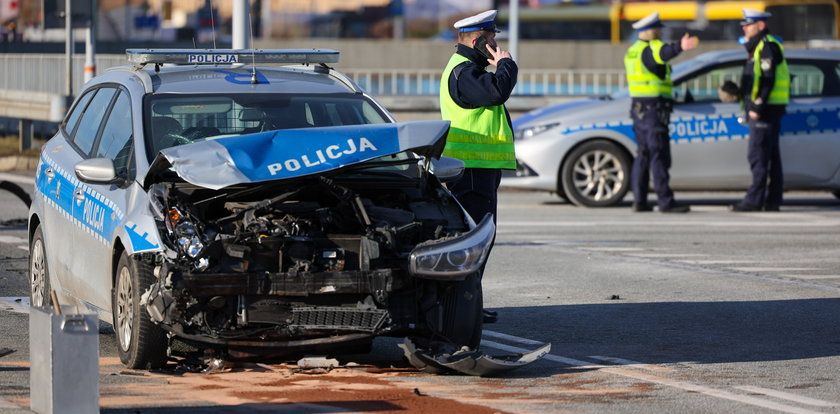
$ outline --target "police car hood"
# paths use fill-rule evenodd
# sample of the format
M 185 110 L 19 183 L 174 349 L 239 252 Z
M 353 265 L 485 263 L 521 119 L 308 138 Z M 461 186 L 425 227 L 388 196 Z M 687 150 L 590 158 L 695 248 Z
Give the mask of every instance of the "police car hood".
M 280 130 L 236 136 L 172 147 L 162 150 L 151 164 L 144 183 L 146 187 L 161 180 L 162 172 L 171 169 L 184 180 L 192 184 L 211 189 L 218 189 L 232 185 L 292 178 L 321 173 L 404 151 L 410 151 L 428 158 L 439 158 L 442 153 L 449 128 L 449 121 L 416 121 L 410 122 Z

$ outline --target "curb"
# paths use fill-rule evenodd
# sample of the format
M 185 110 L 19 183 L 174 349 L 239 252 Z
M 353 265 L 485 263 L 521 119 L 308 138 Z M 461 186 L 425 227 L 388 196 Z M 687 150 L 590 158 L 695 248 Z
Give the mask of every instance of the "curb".
M 7 156 L 0 157 L 0 171 L 11 172 L 11 171 L 32 172 L 36 170 L 39 161 L 38 157 L 15 155 Z

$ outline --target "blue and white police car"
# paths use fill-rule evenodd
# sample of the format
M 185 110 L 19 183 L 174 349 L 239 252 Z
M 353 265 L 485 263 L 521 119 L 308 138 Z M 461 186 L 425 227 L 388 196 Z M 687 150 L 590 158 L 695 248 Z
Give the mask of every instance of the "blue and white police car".
M 159 367 L 181 352 L 240 358 L 360 351 L 377 335 L 406 336 L 405 352 L 419 366 L 481 374 L 493 371 L 450 365 L 446 357 L 465 347 L 476 351 L 482 332 L 481 272 L 496 229 L 489 215 L 476 225 L 441 183 L 462 173 L 463 162 L 440 157 L 449 125 L 445 121 L 399 122 L 347 77 L 327 66 L 339 58 L 334 50 L 127 50 L 129 66 L 113 68 L 84 85 L 55 136 L 43 147 L 36 178 L 36 196 L 29 215 L 31 301 L 34 306 L 49 306 L 53 290 L 61 304 L 79 306 L 114 324 L 121 361 L 130 368 Z
M 630 116 L 630 99 L 626 90 L 611 96 L 574 101 L 532 111 L 514 120 L 516 154 L 518 161 L 517 174 L 503 178 L 502 186 L 553 192 L 579 206 L 598 207 L 614 205 L 622 201 L 629 188 L 631 166 L 636 147 Z M 670 184 L 674 190 L 744 190 L 750 185 L 751 177 L 747 157 L 748 127 L 741 122 L 744 115 L 739 103 L 721 103 L 717 90 L 727 79 L 739 83 L 746 55 L 742 49 L 706 53 L 675 65 L 673 71 L 675 103 L 670 125 L 672 163 Z M 827 190 L 840 197 L 840 101 L 840 51 L 787 49 L 785 53 L 791 74 L 791 101 L 782 122 L 780 142 L 786 189 Z

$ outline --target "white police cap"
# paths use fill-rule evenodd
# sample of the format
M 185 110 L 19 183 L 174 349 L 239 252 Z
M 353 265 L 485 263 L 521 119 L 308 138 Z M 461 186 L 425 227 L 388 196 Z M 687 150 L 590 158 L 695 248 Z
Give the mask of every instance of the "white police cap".
M 771 13 L 764 11 L 754 10 L 756 9 L 743 8 L 742 11 L 744 19 L 739 23 L 743 26 L 747 25 L 752 24 L 758 21 L 766 21 L 771 15 Z
M 642 31 L 658 27 L 662 27 L 663 25 L 659 17 L 659 12 L 654 12 L 632 24 L 633 29 L 640 31 Z
M 497 14 L 497 10 L 489 10 L 457 21 L 453 26 L 460 31 L 458 32 L 470 32 L 482 30 L 500 32 L 496 28 L 494 20 Z

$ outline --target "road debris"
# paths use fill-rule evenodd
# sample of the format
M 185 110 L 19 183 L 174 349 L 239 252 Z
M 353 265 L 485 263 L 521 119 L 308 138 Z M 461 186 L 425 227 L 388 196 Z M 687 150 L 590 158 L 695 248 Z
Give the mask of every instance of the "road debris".
M 464 347 L 451 354 L 443 353 L 435 355 L 430 354 L 425 350 L 418 349 L 410 339 L 406 338 L 403 344 L 398 345 L 404 352 L 411 365 L 422 371 L 437 374 L 449 372 L 456 372 L 469 375 L 482 376 L 492 376 L 501 374 L 529 364 L 541 358 L 550 352 L 551 344 L 546 344 L 533 351 L 521 354 L 502 356 L 492 356 L 486 355 L 480 351 Z

